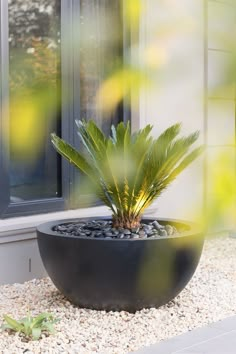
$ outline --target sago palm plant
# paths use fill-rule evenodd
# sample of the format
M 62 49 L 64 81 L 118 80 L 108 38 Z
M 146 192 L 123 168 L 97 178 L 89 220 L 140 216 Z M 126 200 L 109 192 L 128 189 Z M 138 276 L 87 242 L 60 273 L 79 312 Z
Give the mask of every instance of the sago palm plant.
M 201 154 L 203 150 L 203 146 L 198 147 L 190 151 L 190 149 L 199 137 L 199 131 L 185 137 L 179 137 L 181 125 L 179 123 L 171 126 L 162 133 L 158 138 L 154 139 L 150 134 L 152 127 L 149 125 L 135 133 L 131 134 L 130 124 L 119 123 L 117 127 L 111 126 L 111 136 L 106 137 L 93 120 L 89 121 L 76 121 L 79 136 L 85 149 L 79 152 L 69 144 L 60 138 L 54 132 L 51 136 L 53 145 L 59 153 L 67 159 L 87 176 L 93 185 L 96 195 L 112 210 L 113 218 L 113 227 L 121 227 L 130 228 L 139 227 L 142 213 L 169 185 L 185 168 Z

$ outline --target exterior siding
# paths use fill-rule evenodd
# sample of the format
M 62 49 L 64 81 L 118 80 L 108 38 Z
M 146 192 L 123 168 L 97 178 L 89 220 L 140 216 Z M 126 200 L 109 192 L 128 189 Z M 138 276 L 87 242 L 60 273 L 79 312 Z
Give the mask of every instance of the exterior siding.
M 182 121 L 183 132 L 201 131 L 201 142 L 204 142 L 205 116 L 204 96 L 205 80 L 204 43 L 204 1 L 194 0 L 181 0 L 176 3 L 172 1 L 166 2 L 159 0 L 146 0 L 146 13 L 141 26 L 142 50 L 155 43 L 165 50 L 167 61 L 161 70 L 161 75 L 157 76 L 157 85 L 150 91 L 142 92 L 140 102 L 141 122 L 142 126 L 150 122 L 154 127 L 154 132 L 159 133 L 170 125 Z M 183 173 L 156 203 L 157 215 L 175 218 L 185 218 L 195 219 L 196 213 L 203 210 L 204 198 L 204 187 L 203 183 L 204 169 L 203 161 L 199 160 Z M 170 36 L 163 41 L 161 37 L 162 29 L 164 33 L 170 26 Z M 160 28 L 160 40 L 158 36 L 158 28 Z

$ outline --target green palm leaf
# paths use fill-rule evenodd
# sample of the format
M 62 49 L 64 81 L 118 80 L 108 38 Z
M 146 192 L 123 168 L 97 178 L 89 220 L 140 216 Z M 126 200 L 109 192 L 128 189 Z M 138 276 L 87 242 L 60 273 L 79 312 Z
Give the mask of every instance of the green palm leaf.
M 69 144 L 59 137 L 54 133 L 51 134 L 51 139 L 52 143 L 57 151 L 71 163 L 73 164 L 90 178 L 93 172 L 93 170 L 91 166 L 88 162 L 85 157 L 84 157 L 75 149 Z
M 56 150 L 72 164 L 84 173 L 88 177 L 95 187 L 95 190 L 99 198 L 110 208 L 114 211 L 112 199 L 111 199 L 109 194 L 106 189 L 106 185 L 99 177 L 96 172 L 94 168 L 88 161 L 85 156 L 81 154 L 67 142 L 60 138 L 54 133 L 51 133 L 51 139 L 52 143 Z
M 204 146 L 200 146 L 187 155 L 171 173 L 167 176 L 160 180 L 157 180 L 155 184 L 154 183 L 150 189 L 149 193 L 146 197 L 145 203 L 143 205 L 142 210 L 138 210 L 140 212 L 144 209 L 146 209 L 153 201 L 156 198 L 169 186 L 171 182 L 173 182 L 180 173 L 185 169 L 197 158 L 204 152 L 205 148 Z
M 173 125 L 164 131 L 158 138 L 154 139 L 150 134 L 152 127 L 149 125 L 135 133 L 131 134 L 130 124 L 125 125 L 123 122 L 111 127 L 111 136 L 107 138 L 93 121 L 76 121 L 78 129 L 78 134 L 82 142 L 84 148 L 83 152 L 79 152 L 70 145 L 52 133 L 52 142 L 57 151 L 79 169 L 88 177 L 95 187 L 95 192 L 100 199 L 112 210 L 114 223 L 115 226 L 130 227 L 139 224 L 141 214 L 150 203 L 161 194 L 178 175 L 203 152 L 204 148 L 202 146 L 191 151 L 192 146 L 197 140 L 200 133 L 196 132 L 185 137 L 179 137 L 181 126 L 179 123 Z

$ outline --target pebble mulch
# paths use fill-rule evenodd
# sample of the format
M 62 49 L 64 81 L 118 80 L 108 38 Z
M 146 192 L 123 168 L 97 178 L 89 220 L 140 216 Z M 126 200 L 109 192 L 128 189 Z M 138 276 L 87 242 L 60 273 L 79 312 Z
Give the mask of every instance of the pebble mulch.
M 194 276 L 186 288 L 173 301 L 158 309 L 145 309 L 134 314 L 123 312 L 114 312 L 96 311 L 78 308 L 70 304 L 55 288 L 49 279 L 34 280 L 21 284 L 5 285 L 0 287 L 0 326 L 2 321 L 2 315 L 6 313 L 18 318 L 23 317 L 29 308 L 33 315 L 46 311 L 52 312 L 55 316 L 61 319 L 56 325 L 57 332 L 54 336 L 44 337 L 40 341 L 25 342 L 17 335 L 12 335 L 5 332 L 0 333 L 0 353 L 5 354 L 41 353 L 46 354 L 122 354 L 131 352 L 143 347 L 205 325 L 236 313 L 236 239 L 222 238 L 206 241 L 200 264 Z
M 58 225 L 53 228 L 53 231 L 55 231 L 62 235 L 66 235 L 82 237 L 99 238 L 116 239 L 114 238 L 125 239 L 133 239 L 156 238 L 170 236 L 176 236 L 185 231 L 182 226 L 182 229 L 177 230 L 175 226 L 161 224 L 156 220 L 150 222 L 142 223 L 140 227 L 130 229 L 120 228 L 112 228 L 112 221 L 106 220 L 93 220 L 88 222 L 81 220 L 81 221 L 70 223 L 66 223 Z

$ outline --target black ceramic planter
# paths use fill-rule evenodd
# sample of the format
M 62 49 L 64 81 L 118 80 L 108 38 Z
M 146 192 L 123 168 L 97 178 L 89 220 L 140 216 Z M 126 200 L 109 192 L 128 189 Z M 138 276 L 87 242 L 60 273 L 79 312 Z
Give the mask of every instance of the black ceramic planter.
M 67 222 L 71 222 L 73 220 L 64 220 L 46 223 L 39 226 L 37 230 L 39 248 L 42 260 L 48 274 L 58 289 L 73 303 L 82 307 L 103 310 L 124 310 L 132 312 L 143 308 L 158 307 L 173 299 L 185 286 L 191 278 L 198 264 L 203 244 L 203 234 L 190 223 L 161 219 L 160 223 L 173 225 L 178 228 L 184 225 L 188 230 L 179 236 L 145 239 L 106 239 L 66 236 L 60 235 L 52 230 L 53 226 Z M 151 220 L 147 218 L 141 221 L 143 222 Z M 82 219 L 85 220 L 93 220 L 97 218 Z

